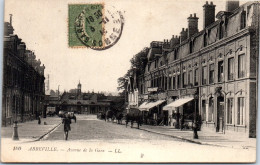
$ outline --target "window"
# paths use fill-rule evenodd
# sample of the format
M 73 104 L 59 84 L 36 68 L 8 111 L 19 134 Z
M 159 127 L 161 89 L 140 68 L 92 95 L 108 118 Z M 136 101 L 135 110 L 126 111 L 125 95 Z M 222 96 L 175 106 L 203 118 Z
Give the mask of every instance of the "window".
M 243 100 L 246 100 L 242 97 L 240 97 L 238 98 L 238 102 L 237 117 L 237 125 L 245 125 L 244 117 L 245 107 L 245 101 Z
M 183 88 L 186 87 L 187 81 L 187 75 L 185 71 L 183 74 L 183 80 L 182 78 L 183 82 L 182 81 Z
M 168 82 L 168 89 L 172 89 L 172 77 L 169 77 Z
M 245 55 L 243 54 L 241 55 L 239 55 L 238 58 L 238 78 L 242 78 L 245 77 Z
M 173 77 L 173 89 L 176 89 L 176 79 L 177 78 Z
M 177 88 L 182 88 L 180 87 L 181 85 L 181 75 L 179 75 L 181 74 L 177 75 Z
M 159 77 L 158 86 L 159 88 L 163 87 L 161 85 L 161 77 Z
M 206 100 L 202 100 L 202 115 L 201 118 L 202 116 L 202 121 L 206 121 Z
M 10 117 L 11 116 L 10 103 L 10 99 L 8 95 L 6 98 L 6 106 L 5 104 L 6 108 L 6 117 Z
M 228 61 L 228 80 L 234 80 L 234 58 L 229 58 Z
M 219 32 L 219 39 L 222 39 L 224 36 L 224 26 L 223 22 L 221 22 L 219 28 L 220 29 Z
M 246 13 L 244 10 L 241 14 L 241 22 L 240 29 L 244 29 L 246 26 Z
M 227 99 L 227 105 L 228 103 L 227 108 L 227 117 L 226 121 L 227 119 L 226 123 L 228 124 L 232 124 L 233 123 L 232 119 L 233 109 L 234 105 L 233 107 L 233 100 L 234 99 L 231 98 Z
M 164 89 L 164 85 L 165 79 L 163 75 L 162 79 L 162 83 L 161 88 Z
M 195 83 L 194 85 L 197 86 L 199 82 L 199 78 L 198 69 L 199 68 L 195 69 L 194 75 Z
M 223 61 L 219 61 L 221 62 L 218 62 L 218 82 L 223 82 L 224 80 L 224 70 Z
M 205 65 L 202 69 L 202 85 L 205 85 L 207 82 L 207 68 Z
M 167 85 L 168 79 L 165 75 L 164 77 L 165 81 L 164 82 L 164 89 L 167 90 Z
M 204 37 L 204 47 L 208 46 L 207 45 L 207 34 L 205 32 Z
M 189 49 L 191 54 L 193 52 L 192 49 L 193 49 L 192 40 L 189 44 Z
M 210 64 L 209 67 L 209 82 L 210 84 L 214 83 L 214 64 Z
M 157 68 L 157 60 L 155 60 L 155 68 Z
M 214 99 L 212 96 L 209 100 L 209 104 L 208 115 L 208 122 L 212 122 L 214 118 Z
M 192 85 L 192 71 L 191 69 L 188 73 L 188 85 Z

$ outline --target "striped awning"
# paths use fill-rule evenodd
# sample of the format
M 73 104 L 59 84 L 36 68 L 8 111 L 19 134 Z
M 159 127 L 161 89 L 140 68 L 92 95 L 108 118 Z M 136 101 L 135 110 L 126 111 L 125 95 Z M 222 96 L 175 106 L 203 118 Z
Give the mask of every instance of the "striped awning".
M 141 111 L 145 111 L 146 110 L 146 106 L 148 103 L 149 102 L 144 102 L 137 108 Z
M 182 98 L 177 100 L 176 100 L 173 102 L 163 107 L 163 110 L 173 110 L 177 107 L 181 106 L 186 103 L 194 99 L 195 98 Z
M 139 110 L 142 111 L 148 111 L 152 108 L 161 104 L 167 100 L 158 100 L 154 102 L 148 102 L 150 103 L 145 102 L 139 106 Z

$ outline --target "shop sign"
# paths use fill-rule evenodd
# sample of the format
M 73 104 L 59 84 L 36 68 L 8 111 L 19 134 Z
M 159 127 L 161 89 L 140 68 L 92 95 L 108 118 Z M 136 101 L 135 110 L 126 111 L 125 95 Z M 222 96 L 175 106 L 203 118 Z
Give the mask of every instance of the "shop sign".
M 187 89 L 186 94 L 188 95 L 192 95 L 196 93 L 197 92 L 197 88 L 193 88 L 191 89 Z
M 157 100 L 158 99 L 158 95 L 149 95 L 149 101 L 150 99 Z
M 158 95 L 158 99 L 162 100 L 165 99 L 166 99 L 167 95 L 166 97 L 166 93 L 159 93 Z
M 187 95 L 187 90 L 185 89 L 180 91 L 180 95 Z
M 168 91 L 168 96 L 178 96 L 178 94 L 179 94 L 177 90 L 173 90 L 175 91 Z
M 149 93 L 150 92 L 157 92 L 158 91 L 158 87 L 152 87 L 154 88 L 149 88 L 147 89 Z
M 148 100 L 149 96 L 148 98 L 148 95 L 145 95 L 142 97 L 146 100 Z

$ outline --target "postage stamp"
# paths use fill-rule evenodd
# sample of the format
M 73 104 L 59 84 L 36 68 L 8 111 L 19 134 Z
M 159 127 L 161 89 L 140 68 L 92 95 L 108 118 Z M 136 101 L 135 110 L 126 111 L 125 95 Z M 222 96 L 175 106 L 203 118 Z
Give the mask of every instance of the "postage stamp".
M 117 43 L 121 36 L 124 24 L 124 18 L 122 12 L 115 9 L 115 7 L 108 7 L 101 3 L 99 4 L 69 4 L 69 21 L 68 19 L 69 27 L 69 47 L 73 48 L 84 47 L 88 47 L 95 50 L 103 50 L 107 49 L 111 47 Z

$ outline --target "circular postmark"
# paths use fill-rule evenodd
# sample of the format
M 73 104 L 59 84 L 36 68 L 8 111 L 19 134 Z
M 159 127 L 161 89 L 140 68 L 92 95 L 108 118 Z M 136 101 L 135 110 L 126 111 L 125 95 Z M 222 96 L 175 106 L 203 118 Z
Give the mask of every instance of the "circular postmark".
M 122 12 L 115 9 L 115 7 L 104 6 L 103 4 L 89 4 L 91 5 L 86 5 L 84 8 L 76 18 L 75 21 L 74 26 L 77 37 L 83 45 L 92 49 L 97 50 L 104 50 L 110 48 L 118 42 L 122 34 L 123 29 L 124 25 L 124 19 L 123 14 Z

